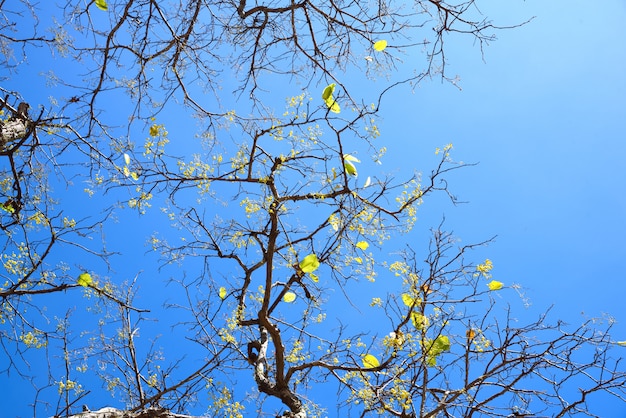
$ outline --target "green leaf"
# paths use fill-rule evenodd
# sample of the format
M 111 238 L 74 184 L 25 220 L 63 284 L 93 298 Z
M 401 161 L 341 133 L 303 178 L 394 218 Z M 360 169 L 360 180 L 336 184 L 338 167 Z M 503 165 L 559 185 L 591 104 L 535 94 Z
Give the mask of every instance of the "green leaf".
M 219 297 L 223 300 L 225 299 L 227 295 L 227 291 L 225 287 L 220 287 L 219 292 Z
M 320 263 L 316 255 L 317 254 L 308 254 L 299 264 L 299 265 L 302 271 L 306 273 L 311 273 L 318 269 L 320 265 Z
M 283 301 L 287 303 L 291 303 L 295 301 L 296 297 L 296 294 L 293 292 L 286 292 L 283 297 Z
M 325 102 L 326 101 L 333 97 L 332 96 L 334 92 L 336 84 L 334 83 L 332 83 L 325 87 L 322 94 L 322 98 Z
M 427 362 L 429 366 L 435 366 L 437 357 L 441 354 L 450 350 L 451 345 L 448 337 L 443 335 L 439 335 L 434 341 L 430 340 L 426 340 L 426 347 L 428 347 L 426 354 L 427 356 Z
M 369 368 L 375 368 L 380 366 L 380 363 L 376 357 L 370 354 L 366 354 L 363 358 L 362 360 L 364 367 Z
M 103 11 L 107 11 L 108 10 L 108 6 L 106 0 L 95 0 L 95 4 L 99 9 Z
M 78 277 L 77 281 L 78 285 L 82 286 L 83 287 L 87 287 L 91 285 L 93 281 L 91 275 L 86 272 L 82 272 Z
M 383 51 L 387 46 L 387 41 L 385 40 L 380 40 L 376 42 L 373 45 L 374 50 L 375 50 L 379 52 Z
M 437 354 L 441 354 L 442 353 L 450 350 L 451 346 L 451 344 L 448 337 L 444 335 L 439 335 L 435 340 L 433 344 L 433 349 Z

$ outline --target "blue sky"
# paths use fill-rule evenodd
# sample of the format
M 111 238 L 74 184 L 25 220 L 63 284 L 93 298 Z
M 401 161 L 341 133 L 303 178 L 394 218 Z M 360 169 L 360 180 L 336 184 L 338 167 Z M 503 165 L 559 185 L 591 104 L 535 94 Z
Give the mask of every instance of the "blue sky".
M 455 228 L 463 238 L 482 234 L 498 234 L 498 241 L 490 247 L 498 276 L 511 278 L 529 288 L 534 305 L 556 304 L 566 317 L 581 311 L 594 315 L 609 311 L 619 319 L 624 276 L 619 266 L 626 257 L 626 248 L 620 240 L 626 231 L 624 216 L 626 205 L 623 167 L 626 156 L 626 50 L 624 43 L 626 29 L 619 22 L 624 16 L 626 4 L 614 1 L 597 8 L 582 7 L 582 2 L 551 2 L 542 6 L 537 2 L 527 2 L 510 17 L 536 15 L 535 19 L 523 28 L 499 33 L 499 40 L 486 49 L 484 66 L 474 53 L 454 60 L 462 77 L 463 93 L 444 88 L 430 96 L 423 120 L 433 120 L 432 108 L 450 115 L 445 131 L 433 123 L 426 127 L 426 138 L 447 137 L 455 144 L 455 157 L 480 164 L 465 171 L 453 185 L 462 199 L 471 203 L 459 209 Z
M 380 142 L 389 149 L 381 170 L 428 171 L 435 162 L 434 148 L 453 143 L 453 159 L 479 164 L 453 173 L 448 177 L 451 190 L 465 203 L 453 207 L 441 196 L 426 201 L 421 208 L 415 242 L 423 246 L 427 241 L 418 234 L 438 225 L 445 214 L 446 226 L 466 244 L 497 236 L 495 243 L 474 253 L 476 261 L 489 257 L 494 263 L 494 279 L 522 286 L 532 305 L 525 309 L 520 302 L 515 310 L 521 319 L 532 319 L 553 304 L 552 318 L 578 325 L 584 317 L 610 314 L 616 318 L 615 339 L 626 340 L 626 312 L 623 308 L 626 280 L 622 264 L 626 259 L 626 219 L 626 49 L 626 1 L 610 0 L 598 5 L 580 1 L 547 1 L 504 2 L 486 1 L 480 9 L 498 23 L 510 26 L 535 16 L 531 22 L 520 28 L 498 32 L 498 39 L 485 48 L 483 58 L 477 45 L 459 36 L 448 40 L 449 74 L 459 74 L 461 90 L 438 80 L 426 80 L 413 90 L 398 88 L 383 101 Z M 133 259 L 117 259 L 115 274 L 131 278 L 142 269 L 139 283 L 146 291 L 137 300 L 152 303 L 151 293 L 162 290 L 163 277 L 143 262 L 145 237 L 155 229 L 156 218 L 143 218 L 132 215 L 120 222 L 119 229 L 125 235 L 108 234 L 109 246 L 120 248 Z M 11 383 L 9 395 L 16 400 L 6 416 L 31 416 L 30 410 L 24 409 L 23 386 Z M 626 417 L 626 406 L 603 401 L 591 406 L 603 417 Z M 39 103 L 45 99 L 30 81 L 26 83 L 14 79 L 10 88 L 20 91 L 30 102 Z M 423 63 L 423 57 L 404 57 L 400 72 Z M 68 198 L 87 204 L 78 189 L 66 191 Z M 171 133 L 183 132 L 187 125 L 167 124 Z M 38 57 L 31 57 L 34 74 L 42 70 Z M 276 85 L 277 93 L 282 99 L 284 86 Z M 64 311 L 67 301 L 60 301 L 59 311 Z

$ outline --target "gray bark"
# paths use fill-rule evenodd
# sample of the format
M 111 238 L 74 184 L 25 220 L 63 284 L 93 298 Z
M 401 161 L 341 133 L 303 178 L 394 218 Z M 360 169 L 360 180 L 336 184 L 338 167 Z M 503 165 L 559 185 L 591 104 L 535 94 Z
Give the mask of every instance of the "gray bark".
M 19 119 L 13 119 L 6 122 L 0 124 L 0 145 L 3 146 L 10 142 L 20 139 L 24 138 L 27 132 L 27 121 Z
M 68 416 L 68 418 L 200 418 L 187 415 L 176 414 L 162 408 L 149 408 L 139 411 L 126 411 L 110 407 L 106 407 L 95 411 L 89 411 L 89 410 L 73 415 Z

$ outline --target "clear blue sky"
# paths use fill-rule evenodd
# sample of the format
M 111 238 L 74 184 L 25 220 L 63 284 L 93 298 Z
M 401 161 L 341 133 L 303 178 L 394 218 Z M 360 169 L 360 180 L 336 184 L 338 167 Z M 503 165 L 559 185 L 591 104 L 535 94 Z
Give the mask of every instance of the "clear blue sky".
M 462 78 L 463 93 L 432 83 L 414 94 L 428 96 L 387 123 L 401 125 L 401 117 L 418 119 L 414 141 L 429 144 L 449 140 L 455 144 L 454 156 L 468 162 L 480 162 L 479 166 L 464 171 L 451 184 L 460 197 L 471 203 L 446 213 L 460 236 L 466 238 L 497 233 L 498 241 L 488 249 L 500 277 L 515 281 L 527 287 L 535 305 L 557 304 L 558 311 L 575 322 L 574 314 L 584 311 L 591 315 L 609 312 L 626 323 L 621 297 L 626 286 L 622 264 L 626 259 L 626 248 L 622 240 L 626 233 L 626 175 L 624 171 L 626 156 L 626 27 L 623 23 L 626 16 L 626 2 L 610 1 L 598 7 L 580 2 L 549 2 L 527 1 L 509 12 L 503 7 L 501 19 L 510 22 L 532 15 L 537 17 L 525 27 L 499 33 L 499 40 L 486 49 L 484 65 L 475 51 L 463 48 L 461 56 L 450 59 Z
M 615 339 L 626 340 L 626 310 L 622 307 L 626 286 L 626 244 L 626 52 L 626 1 L 610 0 L 600 3 L 558 0 L 500 1 L 483 1 L 481 10 L 498 24 L 513 25 L 536 15 L 535 20 L 520 28 L 498 32 L 498 39 L 484 49 L 484 62 L 477 45 L 459 37 L 448 40 L 449 74 L 460 74 L 462 91 L 438 80 L 426 80 L 413 91 L 399 88 L 382 103 L 381 144 L 389 149 L 384 168 L 393 173 L 393 166 L 428 171 L 435 161 L 434 148 L 453 142 L 453 158 L 477 164 L 449 176 L 450 189 L 466 204 L 452 206 L 442 198 L 427 200 L 420 210 L 420 225 L 424 232 L 438 224 L 445 213 L 447 227 L 468 244 L 498 235 L 495 242 L 475 255 L 477 260 L 487 257 L 494 261 L 494 279 L 523 286 L 532 304 L 530 308 L 517 307 L 520 318 L 532 318 L 553 304 L 552 316 L 576 325 L 586 316 L 612 315 L 616 318 Z M 155 229 L 154 219 L 131 219 L 134 228 L 123 236 L 108 235 L 109 246 L 133 255 L 133 262 L 119 261 L 115 269 L 120 276 L 132 277 L 140 270 L 146 271 L 139 282 L 143 289 L 157 291 L 163 288 L 154 284 L 154 269 L 142 265 L 145 237 Z M 0 376 L 7 398 L 13 400 L 0 417 L 31 416 L 31 412 L 23 406 L 30 401 L 19 382 Z M 27 78 L 12 81 L 11 89 L 20 90 L 31 103 L 40 103 L 46 99 Z M 625 417 L 626 407 L 616 402 L 593 406 L 602 417 Z M 401 71 L 422 63 L 421 57 L 406 57 Z M 170 133 L 181 133 L 190 127 L 166 121 Z M 33 73 L 46 69 L 33 56 Z M 150 304 L 149 293 L 138 298 Z

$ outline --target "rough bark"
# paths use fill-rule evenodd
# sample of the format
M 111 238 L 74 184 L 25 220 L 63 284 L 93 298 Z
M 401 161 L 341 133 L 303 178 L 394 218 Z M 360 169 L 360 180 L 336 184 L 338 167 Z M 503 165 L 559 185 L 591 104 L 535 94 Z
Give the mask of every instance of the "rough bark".
M 26 136 L 27 130 L 27 125 L 26 121 L 19 119 L 15 120 L 11 120 L 0 125 L 0 144 L 4 145 L 5 144 L 22 138 Z
M 177 414 L 171 412 L 163 408 L 149 408 L 139 411 L 127 411 L 109 407 L 102 408 L 95 411 L 91 411 L 85 406 L 83 406 L 84 411 L 77 414 L 68 416 L 68 418 L 200 418 L 192 416 Z
M 0 99 L 0 110 L 7 109 L 11 116 L 6 120 L 0 121 L 0 152 L 5 150 L 7 144 L 19 140 L 23 140 L 30 134 L 29 129 L 31 122 L 29 118 L 28 111 L 30 107 L 27 102 L 20 102 L 16 109 L 8 104 L 8 97 L 3 100 Z

